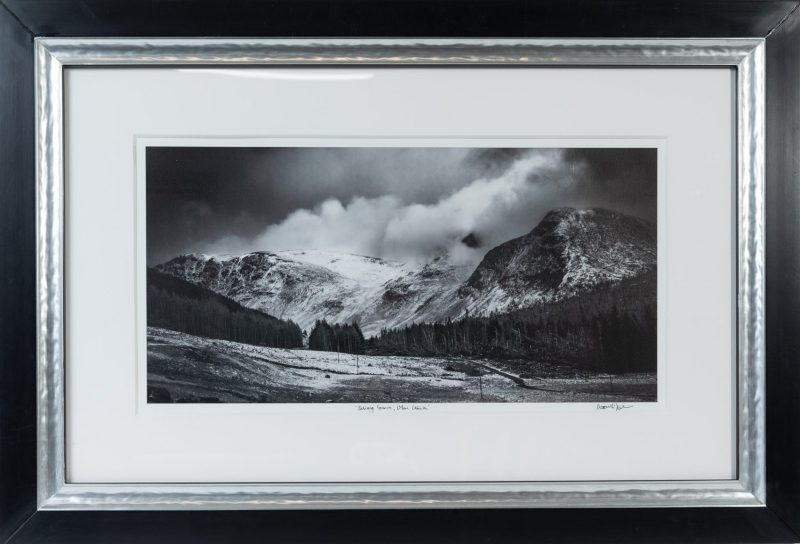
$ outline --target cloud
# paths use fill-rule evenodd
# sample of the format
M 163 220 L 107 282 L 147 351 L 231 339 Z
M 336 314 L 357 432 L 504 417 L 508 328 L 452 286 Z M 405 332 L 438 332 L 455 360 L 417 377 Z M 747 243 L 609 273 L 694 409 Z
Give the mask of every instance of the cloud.
M 388 223 L 402 208 L 398 198 L 391 196 L 375 198 L 354 197 L 346 205 L 334 198 L 328 199 L 312 210 L 298 210 L 292 213 L 281 223 L 269 227 L 254 240 L 254 246 L 265 249 L 275 250 L 288 249 L 314 249 L 370 255 L 376 255 L 382 253 L 383 240 Z
M 570 171 L 563 163 L 561 150 L 538 150 L 519 157 L 499 176 L 477 179 L 430 204 L 404 204 L 400 198 L 393 196 L 370 198 L 357 196 L 345 202 L 335 198 L 328 199 L 311 209 L 296 210 L 249 241 L 227 237 L 212 244 L 212 249 L 264 250 L 313 249 L 352 253 L 406 261 L 424 262 L 446 252 L 455 262 L 466 264 L 475 262 L 493 246 L 530 231 L 551 207 L 564 188 L 573 182 Z M 482 241 L 478 248 L 461 241 L 470 234 Z
M 153 197 L 169 221 L 152 221 L 148 210 L 148 261 L 161 262 L 179 253 L 196 252 L 239 254 L 259 250 L 318 249 L 422 263 L 446 252 L 455 263 L 474 264 L 491 248 L 531 231 L 548 211 L 558 207 L 606 207 L 654 221 L 656 205 L 656 151 L 652 149 L 528 149 L 278 148 L 259 154 L 237 149 L 232 156 L 241 159 L 239 172 L 257 170 L 274 182 L 258 183 L 254 174 L 224 185 L 208 182 L 199 186 L 189 181 L 155 186 L 163 189 Z
M 295 204 L 317 203 L 321 193 L 346 202 L 354 196 L 377 198 L 391 193 L 406 202 L 431 203 L 477 177 L 474 164 L 468 159 L 474 150 L 467 148 L 413 148 L 357 147 L 353 148 L 274 148 L 272 153 L 252 162 L 248 167 L 246 177 L 252 181 L 251 186 L 264 188 L 261 180 L 270 179 L 278 181 L 268 186 L 270 197 L 279 192 L 282 199 Z

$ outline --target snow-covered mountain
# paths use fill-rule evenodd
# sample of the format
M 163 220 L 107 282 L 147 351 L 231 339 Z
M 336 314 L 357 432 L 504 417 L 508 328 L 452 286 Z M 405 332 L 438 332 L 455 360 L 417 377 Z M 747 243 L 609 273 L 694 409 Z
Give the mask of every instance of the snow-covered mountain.
M 491 249 L 476 268 L 453 266 L 445 255 L 419 266 L 369 257 L 312 250 L 257 252 L 239 256 L 194 254 L 183 255 L 161 265 L 157 269 L 227 296 L 248 307 L 255 308 L 282 319 L 290 319 L 308 331 L 317 319 L 325 319 L 332 323 L 359 322 L 365 335 L 374 335 L 382 329 L 459 317 L 465 314 L 478 315 L 508 311 L 568 297 L 602 284 L 613 283 L 653 269 L 656 263 L 656 230 L 653 224 L 616 212 L 600 209 L 579 210 L 564 208 L 549 212 L 532 232 Z
M 616 212 L 603 209 L 584 209 L 562 208 L 549 212 L 530 233 L 506 242 L 490 250 L 459 291 L 458 296 L 473 314 L 508 311 L 528 307 L 540 302 L 550 302 L 569 297 L 602 284 L 615 283 L 656 268 L 656 228 L 652 223 Z
M 313 250 L 293 250 L 273 252 L 255 252 L 239 256 L 195 254 L 183 255 L 156 267 L 161 271 L 227 296 L 248 307 L 258 309 L 281 319 L 290 319 L 306 330 L 310 330 L 316 320 L 325 319 L 332 323 L 359 322 L 366 336 L 378 333 L 382 327 L 390 328 L 406 324 L 422 305 L 430 305 L 446 293 L 454 293 L 471 270 L 452 266 L 442 258 L 420 267 L 371 257 Z

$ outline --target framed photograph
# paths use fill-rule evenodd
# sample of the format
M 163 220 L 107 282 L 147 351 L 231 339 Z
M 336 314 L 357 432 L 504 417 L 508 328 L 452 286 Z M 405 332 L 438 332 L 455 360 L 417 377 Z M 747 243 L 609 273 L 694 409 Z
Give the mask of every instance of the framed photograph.
M 57 228 L 39 232 L 43 263 L 39 287 L 55 319 L 42 321 L 40 416 L 52 422 L 41 429 L 44 507 L 159 506 L 161 493 L 176 505 L 203 490 L 211 504 L 264 506 L 347 504 L 380 506 L 386 493 L 407 506 L 483 503 L 518 505 L 545 500 L 549 506 L 587 506 L 601 496 L 607 505 L 674 503 L 695 487 L 694 503 L 739 504 L 763 503 L 762 396 L 762 343 L 763 253 L 763 92 L 763 44 L 756 40 L 681 42 L 604 42 L 603 52 L 582 41 L 245 41 L 90 41 L 38 39 L 40 150 L 40 218 Z M 98 66 L 105 51 L 132 64 L 143 48 L 150 62 L 133 70 Z M 609 67 L 623 50 L 632 62 L 655 58 L 684 67 Z M 229 64 L 244 53 L 254 62 Z M 159 55 L 178 66 L 158 66 Z M 328 448 L 327 463 L 314 462 Z M 232 493 L 231 482 L 249 485 Z
M 69 37 L 32 34 L 29 103 L 35 105 L 35 173 L 26 186 L 35 190 L 35 297 L 35 374 L 14 373 L 35 400 L 35 511 L 72 520 L 71 511 L 202 510 L 302 510 L 309 520 L 319 510 L 468 509 L 516 510 L 544 519 L 543 508 L 581 517 L 600 507 L 632 520 L 645 507 L 654 525 L 681 509 L 720 520 L 708 534 L 778 541 L 795 534 L 797 462 L 779 457 L 795 443 L 791 323 L 799 281 L 786 273 L 798 248 L 793 157 L 797 108 L 795 15 L 789 9 L 763 35 L 733 34 L 722 37 L 326 38 L 215 38 Z M 51 530 L 38 514 L 14 538 L 41 538 Z M 636 536 L 631 524 L 617 538 Z
M 361 411 L 430 411 L 429 403 L 610 403 L 608 409 L 628 409 L 627 402 L 657 402 L 657 194 L 659 142 L 612 140 L 614 146 L 651 145 L 655 147 L 571 148 L 541 147 L 567 144 L 544 140 L 286 139 L 271 140 L 142 138 L 137 141 L 139 224 L 145 227 L 146 279 L 140 295 L 141 320 L 146 320 L 146 387 L 147 403 L 190 403 L 349 404 Z M 254 225 L 233 226 L 230 219 L 253 215 Z M 584 205 L 595 198 L 608 207 Z M 560 206 L 574 201 L 583 207 Z

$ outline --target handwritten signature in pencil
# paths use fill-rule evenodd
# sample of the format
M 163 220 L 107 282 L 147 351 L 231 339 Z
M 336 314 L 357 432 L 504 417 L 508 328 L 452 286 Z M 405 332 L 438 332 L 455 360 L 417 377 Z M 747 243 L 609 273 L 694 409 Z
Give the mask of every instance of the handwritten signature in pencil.
M 629 405 L 613 402 L 611 403 L 598 403 L 596 406 L 596 410 L 600 411 L 603 410 L 609 410 L 618 412 L 623 410 L 633 408 L 633 405 Z

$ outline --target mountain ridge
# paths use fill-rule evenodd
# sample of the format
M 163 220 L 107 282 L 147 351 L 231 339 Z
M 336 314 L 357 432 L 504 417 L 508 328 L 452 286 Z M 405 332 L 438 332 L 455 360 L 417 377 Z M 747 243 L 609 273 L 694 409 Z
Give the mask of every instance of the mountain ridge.
M 459 291 L 460 296 L 469 299 L 467 305 L 473 312 L 478 309 L 500 312 L 518 309 L 540 302 L 563 299 L 584 290 L 637 275 L 656 266 L 656 230 L 653 224 L 641 219 L 602 208 L 581 209 L 559 208 L 549 212 L 529 233 L 502 243 L 489 251 Z
M 479 315 L 513 311 L 543 302 L 552 302 L 653 270 L 656 264 L 656 229 L 653 223 L 614 211 L 598 208 L 583 209 L 559 208 L 551 211 L 529 232 L 491 248 L 474 269 L 455 266 L 442 256 L 418 266 L 372 257 L 312 250 L 262 251 L 239 255 L 216 256 L 204 254 L 182 255 L 155 267 L 160 271 L 199 285 L 282 319 L 290 319 L 306 330 L 318 319 L 341 323 L 358 321 L 367 337 L 383 329 L 460 317 L 466 314 Z M 470 241 L 479 240 L 479 234 L 471 233 Z

